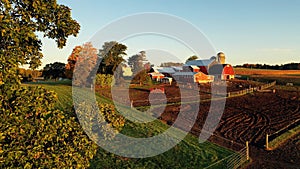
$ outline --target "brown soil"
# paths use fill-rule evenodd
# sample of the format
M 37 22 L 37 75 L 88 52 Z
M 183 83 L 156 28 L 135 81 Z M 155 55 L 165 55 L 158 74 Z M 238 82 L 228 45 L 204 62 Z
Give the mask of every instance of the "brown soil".
M 250 142 L 250 156 L 254 161 L 246 168 L 296 168 L 300 166 L 300 135 L 288 141 L 287 144 L 273 151 L 266 151 L 264 147 L 266 134 L 271 134 L 279 130 L 288 126 L 296 120 L 300 119 L 300 92 L 277 91 L 277 93 L 257 93 L 240 97 L 227 99 L 224 113 L 216 130 L 210 140 L 211 141 L 225 147 L 235 150 L 241 149 L 247 140 Z M 203 124 L 206 119 L 209 110 L 210 104 L 209 102 L 201 103 L 197 121 L 192 129 L 191 133 L 198 136 L 201 131 Z M 172 106 L 167 106 L 162 115 L 162 120 L 166 121 L 170 124 L 175 121 L 179 110 L 179 105 L 174 105 Z M 187 110 L 192 111 L 196 108 L 197 104 L 182 105 Z M 186 124 L 189 124 L 188 119 Z
M 227 99 L 225 109 L 219 124 L 213 136 L 210 137 L 210 141 L 225 147 L 235 150 L 239 150 L 244 146 L 246 141 L 249 141 L 250 147 L 250 156 L 253 161 L 245 168 L 299 168 L 300 164 L 300 134 L 291 139 L 284 145 L 275 150 L 270 151 L 266 151 L 264 147 L 266 134 L 271 134 L 279 130 L 288 126 L 300 118 L 300 91 L 291 91 L 277 90 L 276 93 L 266 92 L 259 92 L 239 97 L 231 98 Z M 210 102 L 208 101 L 197 103 L 180 104 L 181 100 L 190 101 L 196 100 L 188 92 L 179 90 L 179 87 L 174 86 L 164 86 L 165 90 L 165 95 L 169 103 L 174 103 L 179 102 L 179 104 L 169 105 L 165 107 L 154 108 L 153 112 L 163 112 L 159 118 L 167 124 L 172 125 L 176 119 L 181 108 L 185 113 L 194 112 L 199 108 L 197 120 L 190 132 L 198 137 L 200 133 L 203 125 L 205 121 L 210 108 Z M 148 99 L 150 91 L 146 89 L 130 89 L 129 95 L 135 107 L 151 105 Z M 231 81 L 228 86 L 228 91 L 234 91 L 240 88 L 247 88 L 251 85 L 253 87 L 258 85 L 257 83 L 238 81 Z M 211 98 L 208 89 L 211 87 L 203 84 L 200 88 L 200 96 L 201 100 Z M 97 90 L 103 95 L 110 98 L 112 96 L 105 90 Z M 190 118 L 187 115 L 185 121 L 182 125 L 191 125 Z M 126 98 L 122 98 L 122 89 L 120 89 L 120 96 L 118 101 L 122 102 L 126 102 Z M 183 99 L 179 96 L 188 98 Z

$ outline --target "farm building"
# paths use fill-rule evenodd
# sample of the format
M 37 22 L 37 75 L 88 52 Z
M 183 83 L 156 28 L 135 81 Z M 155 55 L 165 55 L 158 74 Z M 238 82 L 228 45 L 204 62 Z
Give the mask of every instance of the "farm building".
M 210 75 L 207 75 L 202 72 L 175 72 L 177 73 L 173 74 L 173 78 L 178 82 L 196 83 L 207 83 L 212 82 L 214 81 L 214 77 Z
M 187 62 L 183 67 L 183 70 L 186 71 L 200 72 L 200 71 L 206 74 L 208 74 L 208 70 L 210 66 L 218 63 L 216 59 L 216 57 L 211 57 L 210 59 L 202 60 L 195 60 Z
M 192 83 L 190 82 L 199 83 L 207 83 L 212 82 L 216 79 L 217 80 L 227 80 L 234 79 L 235 76 L 233 68 L 230 64 L 225 64 L 225 54 L 221 52 L 219 53 L 218 53 L 217 57 L 214 56 L 209 59 L 203 60 L 193 60 L 188 62 L 181 67 L 152 67 L 150 70 L 150 74 L 149 74 L 153 80 L 155 80 L 160 81 L 162 78 L 167 77 L 172 77 L 177 81 L 185 82 Z M 164 77 L 161 76 L 164 75 Z M 167 79 L 164 80 L 167 81 Z
M 215 77 L 215 79 L 226 80 L 230 80 L 235 78 L 235 76 L 233 68 L 230 64 L 226 64 L 226 58 L 224 53 L 223 52 L 219 52 L 217 55 L 217 57 L 212 57 L 208 60 L 196 60 L 187 62 L 184 66 L 184 70 L 188 71 L 197 72 L 199 71 L 197 68 L 198 66 L 200 69 L 200 71 L 207 75 L 211 75 Z
M 173 80 L 173 78 L 171 77 L 165 77 L 162 79 L 162 83 L 169 84 L 171 85 Z
M 165 76 L 163 74 L 155 72 L 151 72 L 153 73 L 148 73 L 152 80 L 159 81 L 161 81 L 161 78 L 162 80 Z
M 152 67 L 149 72 L 152 73 L 160 73 L 164 75 L 165 76 L 173 76 L 171 75 L 178 71 L 178 68 L 168 67 Z
M 230 80 L 235 78 L 235 75 L 233 67 L 229 64 L 218 64 L 211 66 L 209 69 L 209 74 L 214 76 L 216 78 L 214 79 L 225 80 Z

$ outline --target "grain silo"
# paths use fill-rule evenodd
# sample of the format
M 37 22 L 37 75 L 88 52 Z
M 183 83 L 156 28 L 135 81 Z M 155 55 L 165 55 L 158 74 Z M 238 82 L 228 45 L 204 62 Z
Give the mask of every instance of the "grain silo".
M 217 55 L 218 62 L 221 64 L 225 64 L 226 62 L 225 58 L 226 60 L 225 55 L 223 52 L 219 52 Z

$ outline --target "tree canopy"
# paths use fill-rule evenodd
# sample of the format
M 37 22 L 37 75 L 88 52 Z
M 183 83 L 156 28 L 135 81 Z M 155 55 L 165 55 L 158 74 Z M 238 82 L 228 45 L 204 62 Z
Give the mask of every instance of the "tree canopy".
M 198 56 L 194 55 L 192 56 L 190 56 L 186 61 L 186 63 L 190 61 L 197 60 L 198 58 Z
M 43 69 L 43 71 L 42 76 L 46 79 L 51 79 L 64 78 L 65 76 L 65 64 L 60 62 L 54 62 L 56 63 L 51 63 L 46 65 Z
M 65 46 L 68 37 L 72 35 L 76 36 L 80 28 L 79 24 L 71 16 L 71 9 L 66 6 L 57 4 L 55 0 L 1 0 L 0 7 L 0 125 L 0 168 L 87 168 L 89 165 L 89 161 L 95 153 L 97 147 L 87 137 L 80 126 L 73 110 L 67 110 L 68 113 L 60 111 L 54 107 L 54 103 L 57 102 L 57 96 L 52 92 L 46 90 L 41 87 L 29 87 L 20 85 L 21 77 L 18 73 L 19 65 L 30 64 L 30 68 L 34 69 L 40 66 L 42 57 L 41 48 L 42 44 L 36 33 L 41 33 L 46 37 L 55 40 L 59 48 Z
M 20 82 L 20 78 L 15 74 L 19 65 L 30 64 L 30 68 L 36 68 L 42 64 L 40 60 L 42 57 L 41 48 L 42 44 L 41 41 L 36 34 L 38 32 L 43 33 L 44 37 L 47 37 L 56 41 L 58 47 L 61 48 L 66 45 L 67 38 L 71 35 L 75 36 L 79 33 L 80 26 L 77 21 L 71 18 L 71 9 L 66 6 L 57 4 L 55 0 L 44 1 L 40 0 L 31 1 L 27 0 L 22 1 L 14 0 L 1 0 L 0 7 L 0 80 L 1 78 L 0 84 L 2 88 L 11 88 L 7 85 L 17 84 Z
M 98 59 L 97 50 L 97 49 L 93 47 L 93 46 L 90 42 L 86 42 L 82 47 L 77 59 L 76 63 L 76 67 L 77 67 L 74 71 L 73 79 L 74 83 L 73 84 L 81 86 L 91 85 L 94 78 L 95 77 L 90 77 L 94 74 L 92 72 L 93 70 L 97 71 L 96 64 Z
M 113 75 L 118 66 L 126 60 L 123 57 L 127 55 L 126 52 L 127 48 L 128 47 L 124 45 L 115 41 L 111 41 L 109 42 L 105 42 L 101 49 L 100 50 L 99 54 L 101 59 L 102 59 L 99 67 L 98 72 L 104 74 L 109 74 Z
M 131 67 L 133 74 L 136 74 L 144 69 L 145 62 L 147 61 L 146 57 L 146 53 L 145 51 L 141 51 L 141 52 L 130 57 L 129 57 L 128 61 L 128 65 Z
M 69 55 L 67 62 L 68 60 L 67 66 L 66 64 L 65 74 L 67 78 L 72 79 L 73 75 L 73 70 L 74 72 L 75 65 L 78 59 L 79 55 L 82 50 L 82 46 L 76 46 L 73 50 L 70 56 Z

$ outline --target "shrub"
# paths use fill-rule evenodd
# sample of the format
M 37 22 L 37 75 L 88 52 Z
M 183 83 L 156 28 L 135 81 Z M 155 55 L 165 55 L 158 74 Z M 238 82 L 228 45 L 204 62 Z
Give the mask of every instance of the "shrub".
M 88 135 L 94 141 L 99 141 L 100 138 L 103 139 L 109 140 L 113 138 L 116 134 L 120 132 L 123 127 L 125 123 L 125 119 L 115 111 L 114 106 L 106 104 L 94 105 L 84 102 L 82 102 L 78 107 L 76 111 L 77 115 L 80 120 L 81 124 Z M 96 106 L 98 106 L 99 110 L 100 111 L 97 111 Z
M 96 152 L 97 146 L 89 140 L 89 139 L 84 133 L 76 118 L 75 113 L 69 113 L 67 114 L 59 110 L 54 110 L 54 104 L 57 98 L 54 92 L 48 91 L 41 87 L 20 87 L 20 88 L 12 91 L 11 96 L 9 100 L 1 100 L 0 107 L 0 126 L 1 130 L 0 137 L 0 168 L 85 168 L 89 166 L 90 159 L 92 159 Z
M 97 74 L 95 80 L 95 85 L 99 86 L 104 88 L 109 87 L 112 85 L 113 81 L 113 76 L 108 74 L 109 75 L 103 74 Z

